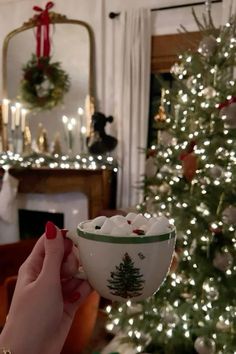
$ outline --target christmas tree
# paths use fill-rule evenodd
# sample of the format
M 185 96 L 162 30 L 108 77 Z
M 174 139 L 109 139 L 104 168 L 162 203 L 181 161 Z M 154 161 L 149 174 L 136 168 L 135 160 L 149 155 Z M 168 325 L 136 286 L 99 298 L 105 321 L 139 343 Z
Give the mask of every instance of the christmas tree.
M 124 298 L 131 298 L 142 294 L 143 285 L 144 281 L 140 273 L 139 269 L 134 267 L 134 263 L 128 253 L 124 253 L 123 262 L 118 266 L 116 266 L 116 271 L 111 272 L 111 279 L 107 280 L 110 285 L 108 287 L 113 295 L 120 296 Z
M 153 146 L 155 165 L 155 169 L 144 179 L 144 202 L 137 208 L 147 216 L 163 214 L 172 218 L 177 230 L 176 252 L 170 273 L 160 290 L 152 297 L 141 303 L 135 304 L 129 301 L 124 305 L 114 306 L 110 314 L 109 329 L 115 328 L 127 334 L 127 339 L 134 344 L 135 352 L 144 352 L 160 354 L 231 354 L 236 353 L 236 267 L 235 263 L 236 249 L 236 94 L 236 82 L 234 78 L 234 70 L 236 62 L 236 16 L 231 16 L 227 24 L 219 28 L 215 28 L 210 14 L 202 21 L 195 17 L 203 37 L 196 52 L 187 52 L 179 56 L 179 61 L 171 69 L 176 80 L 177 90 L 170 92 L 166 91 L 164 102 L 166 118 L 166 130 L 173 139 L 161 139 L 157 147 Z

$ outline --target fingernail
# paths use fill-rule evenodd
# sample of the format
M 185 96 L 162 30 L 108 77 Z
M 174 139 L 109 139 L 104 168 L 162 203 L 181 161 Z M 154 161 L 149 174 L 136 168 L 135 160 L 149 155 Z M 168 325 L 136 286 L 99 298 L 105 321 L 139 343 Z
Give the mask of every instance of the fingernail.
M 68 232 L 68 229 L 61 229 L 62 236 L 65 238 Z
M 55 239 L 57 235 L 57 230 L 55 225 L 50 221 L 48 221 L 45 228 L 45 234 L 48 240 L 49 239 Z
M 73 303 L 80 299 L 81 295 L 80 292 L 76 291 L 74 292 L 66 298 L 66 301 L 70 303 Z

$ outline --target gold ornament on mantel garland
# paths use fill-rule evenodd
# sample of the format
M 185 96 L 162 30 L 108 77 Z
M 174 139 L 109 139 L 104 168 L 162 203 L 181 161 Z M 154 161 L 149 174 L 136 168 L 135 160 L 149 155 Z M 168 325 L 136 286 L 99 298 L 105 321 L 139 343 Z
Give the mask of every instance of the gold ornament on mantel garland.
M 26 155 L 32 153 L 32 140 L 31 133 L 30 129 L 28 125 L 26 125 L 23 133 L 23 154 Z
M 167 117 L 165 110 L 164 103 L 165 94 L 165 90 L 166 89 L 162 88 L 161 93 L 161 103 L 159 107 L 158 113 L 154 116 L 154 120 L 157 122 L 165 122 Z
M 62 151 L 60 139 L 60 134 L 58 131 L 55 136 L 53 144 L 52 153 L 54 155 L 61 155 L 62 153 Z
M 41 153 L 48 153 L 48 145 L 47 132 L 46 130 L 41 123 L 39 123 L 38 130 L 37 144 L 38 150 Z

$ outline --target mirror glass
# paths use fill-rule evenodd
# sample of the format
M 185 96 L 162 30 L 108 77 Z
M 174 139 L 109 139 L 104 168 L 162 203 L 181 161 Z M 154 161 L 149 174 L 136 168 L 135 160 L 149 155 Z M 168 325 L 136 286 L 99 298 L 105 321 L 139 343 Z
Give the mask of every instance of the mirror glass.
M 69 75 L 70 81 L 70 87 L 69 92 L 65 94 L 63 103 L 49 111 L 43 111 L 29 114 L 29 124 L 33 138 L 37 139 L 38 126 L 41 122 L 48 133 L 48 139 L 49 143 L 53 141 L 56 133 L 59 132 L 63 150 L 66 151 L 65 134 L 65 125 L 62 121 L 62 116 L 65 115 L 70 118 L 74 117 L 78 123 L 73 129 L 79 129 L 79 122 L 78 107 L 85 109 L 85 105 L 86 97 L 89 93 L 90 57 L 90 40 L 87 28 L 81 25 L 75 24 L 60 24 L 51 25 L 50 29 L 51 37 L 51 50 L 50 54 L 52 58 L 51 62 L 59 61 L 63 70 Z M 7 92 L 8 98 L 12 101 L 16 101 L 19 94 L 20 81 L 23 75 L 22 68 L 31 58 L 32 54 L 36 52 L 36 43 L 35 34 L 36 28 L 32 28 L 19 33 L 12 37 L 9 43 L 7 54 Z M 75 153 L 80 152 L 79 132 L 75 132 L 74 137 L 73 150 Z

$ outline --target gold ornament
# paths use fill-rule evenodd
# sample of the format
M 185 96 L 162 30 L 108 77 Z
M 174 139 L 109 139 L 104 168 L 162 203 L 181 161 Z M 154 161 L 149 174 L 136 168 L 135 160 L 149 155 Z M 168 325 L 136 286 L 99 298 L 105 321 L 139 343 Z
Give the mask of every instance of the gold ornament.
M 30 154 L 32 151 L 32 143 L 31 132 L 29 126 L 25 126 L 25 128 L 23 134 L 23 153 L 26 154 Z
M 54 155 L 58 154 L 59 155 L 63 154 L 62 153 L 60 138 L 60 134 L 61 133 L 57 132 L 54 139 L 52 153 Z
M 161 94 L 161 103 L 159 107 L 158 113 L 154 116 L 154 120 L 158 122 L 165 122 L 167 117 L 164 106 L 164 103 L 165 91 L 162 87 Z
M 40 122 L 38 129 L 39 131 L 37 139 L 37 146 L 40 153 L 46 153 L 48 152 L 48 148 L 47 133 L 46 129 L 44 129 L 42 124 Z

